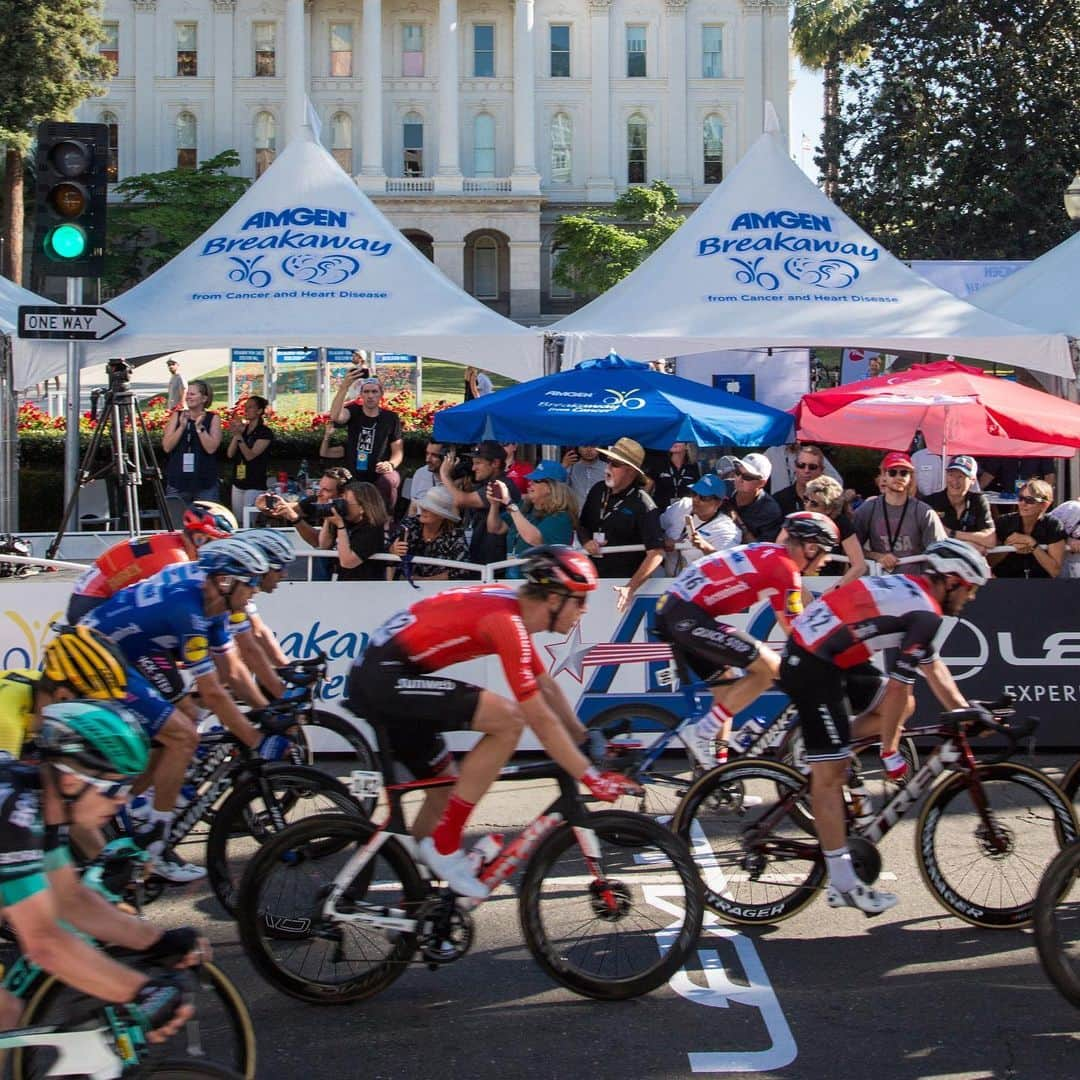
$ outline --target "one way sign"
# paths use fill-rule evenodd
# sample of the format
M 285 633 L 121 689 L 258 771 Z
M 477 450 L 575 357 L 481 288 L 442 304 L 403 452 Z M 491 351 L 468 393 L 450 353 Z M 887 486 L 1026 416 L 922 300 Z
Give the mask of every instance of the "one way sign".
M 18 306 L 18 337 L 22 339 L 40 339 L 73 341 L 86 340 L 104 340 L 127 324 L 103 306 L 41 305 L 37 306 Z

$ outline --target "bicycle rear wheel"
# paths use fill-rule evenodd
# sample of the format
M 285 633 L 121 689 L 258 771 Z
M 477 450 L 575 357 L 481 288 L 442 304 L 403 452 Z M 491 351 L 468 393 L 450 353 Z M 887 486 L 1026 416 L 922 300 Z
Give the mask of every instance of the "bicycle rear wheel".
M 1055 856 L 1043 876 L 1037 896 L 1034 912 L 1034 927 L 1037 950 L 1044 970 L 1050 980 L 1071 1004 L 1080 1008 L 1080 863 L 1080 842 L 1074 842 Z
M 359 807 L 341 782 L 316 769 L 305 766 L 278 766 L 268 768 L 232 793 L 214 816 L 206 846 L 206 862 L 209 882 L 216 897 L 230 915 L 235 913 L 237 890 L 247 864 L 265 842 L 290 824 L 316 814 L 334 812 L 359 816 Z
M 1069 802 L 1053 782 L 1039 771 L 1014 762 L 978 766 L 974 778 L 961 772 L 933 789 L 925 803 L 916 826 L 916 850 L 920 872 L 926 884 L 942 906 L 967 923 L 990 928 L 1012 928 L 1030 925 L 1041 876 L 1062 846 L 1077 839 L 1077 823 Z
M 558 982 L 581 995 L 608 1000 L 620 1000 L 642 995 L 663 984 L 680 968 L 697 941 L 704 916 L 701 883 L 685 845 L 670 832 L 646 816 L 617 810 L 590 813 L 586 827 L 594 832 L 600 850 L 598 859 L 587 859 L 574 828 L 564 824 L 545 839 L 528 864 L 521 888 L 519 914 L 526 943 L 539 964 Z
M 380 767 L 376 754 L 371 744 L 362 732 L 346 718 L 326 709 L 314 708 L 309 712 L 309 718 L 295 729 L 294 737 L 302 752 L 304 763 L 311 766 L 318 766 L 317 756 L 324 754 L 347 757 L 350 769 L 379 772 Z M 368 817 L 374 811 L 377 799 L 357 800 L 361 808 Z M 317 742 L 320 747 L 319 751 L 314 748 Z
M 801 773 L 777 762 L 747 758 L 705 773 L 689 790 L 672 823 L 672 829 L 686 841 L 702 876 L 706 904 L 725 920 L 748 924 L 772 923 L 790 917 L 811 902 L 822 885 L 825 875 L 824 858 L 816 841 L 809 838 L 795 818 L 796 803 L 805 795 L 808 781 Z
M 278 990 L 305 1001 L 321 1004 L 344 1004 L 376 995 L 402 974 L 417 948 L 416 933 L 388 925 L 387 919 L 412 919 L 428 894 L 414 862 L 397 840 L 389 838 L 349 884 L 337 908 L 351 915 L 370 914 L 372 922 L 325 919 L 320 910 L 335 878 L 351 857 L 378 832 L 368 820 L 333 813 L 309 818 L 272 837 L 249 863 L 240 889 L 237 914 L 242 943 L 254 967 Z
M 237 1080 L 241 1074 L 212 1062 L 177 1061 L 171 1060 L 145 1070 L 140 1069 L 136 1075 L 140 1078 L 153 1078 L 153 1080 L 199 1080 L 204 1077 L 208 1080 Z
M 1080 791 L 1080 757 L 1070 768 L 1063 779 L 1060 786 L 1062 791 L 1071 801 L 1075 802 Z
M 250 1015 L 238 990 L 222 970 L 209 962 L 199 968 L 194 1003 L 197 1016 L 168 1042 L 145 1049 L 144 1060 L 146 1069 L 183 1068 L 182 1072 L 152 1072 L 153 1076 L 241 1076 L 248 1080 L 254 1080 L 256 1072 L 256 1038 Z M 51 976 L 43 980 L 29 1000 L 20 1021 L 21 1026 L 61 1024 L 67 1019 L 86 1016 L 104 1007 L 105 1003 L 83 994 Z M 11 1074 L 14 1080 L 30 1080 L 46 1076 L 55 1057 L 55 1051 L 45 1047 L 38 1049 L 22 1048 L 12 1051 Z M 197 1072 L 206 1065 L 225 1070 L 221 1072 Z

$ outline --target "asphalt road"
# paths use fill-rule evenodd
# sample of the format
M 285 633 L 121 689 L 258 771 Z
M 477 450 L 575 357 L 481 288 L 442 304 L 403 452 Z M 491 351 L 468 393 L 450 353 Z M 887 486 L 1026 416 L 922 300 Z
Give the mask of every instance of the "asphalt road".
M 166 894 L 147 913 L 164 925 L 199 920 L 214 943 L 217 961 L 237 981 L 251 1010 L 259 1036 L 260 1077 L 277 1080 L 364 1076 L 367 1080 L 551 1078 L 672 1078 L 709 1073 L 736 1077 L 825 1078 L 879 1076 L 941 1080 L 976 1078 L 1070 1079 L 1080 1074 L 1080 1015 L 1045 981 L 1028 932 L 976 929 L 950 916 L 936 904 L 919 877 L 912 848 L 913 818 L 899 824 L 881 845 L 888 884 L 902 898 L 898 908 L 872 921 L 853 911 L 833 911 L 820 899 L 791 920 L 759 930 L 708 922 L 695 960 L 662 989 L 635 1001 L 612 1004 L 584 999 L 552 983 L 524 948 L 518 924 L 516 895 L 505 886 L 476 913 L 477 941 L 466 958 L 433 972 L 418 964 L 376 999 L 360 1005 L 311 1007 L 282 995 L 256 976 L 241 951 L 236 930 L 204 888 L 193 886 Z M 500 786 L 478 809 L 475 832 L 523 825 L 552 797 L 553 786 L 540 781 Z

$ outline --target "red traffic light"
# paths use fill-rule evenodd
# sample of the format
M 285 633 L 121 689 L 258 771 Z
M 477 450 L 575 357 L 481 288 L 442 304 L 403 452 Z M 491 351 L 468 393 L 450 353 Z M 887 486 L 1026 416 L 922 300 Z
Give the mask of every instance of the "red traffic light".
M 76 140 L 66 139 L 56 143 L 52 148 L 49 154 L 49 160 L 56 172 L 65 177 L 75 177 L 83 175 L 89 171 L 93 163 L 93 157 L 91 149 L 85 144 Z

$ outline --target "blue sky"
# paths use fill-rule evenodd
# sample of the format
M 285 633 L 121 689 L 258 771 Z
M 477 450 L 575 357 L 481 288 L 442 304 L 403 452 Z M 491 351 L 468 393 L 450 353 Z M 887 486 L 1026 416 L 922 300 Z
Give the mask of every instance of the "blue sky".
M 816 182 L 819 174 L 813 162 L 813 150 L 820 144 L 822 125 L 822 73 L 808 71 L 796 62 L 795 80 L 790 99 L 790 122 L 789 143 L 792 156 L 798 165 Z M 808 136 L 812 150 L 806 153 L 801 149 L 803 133 Z

